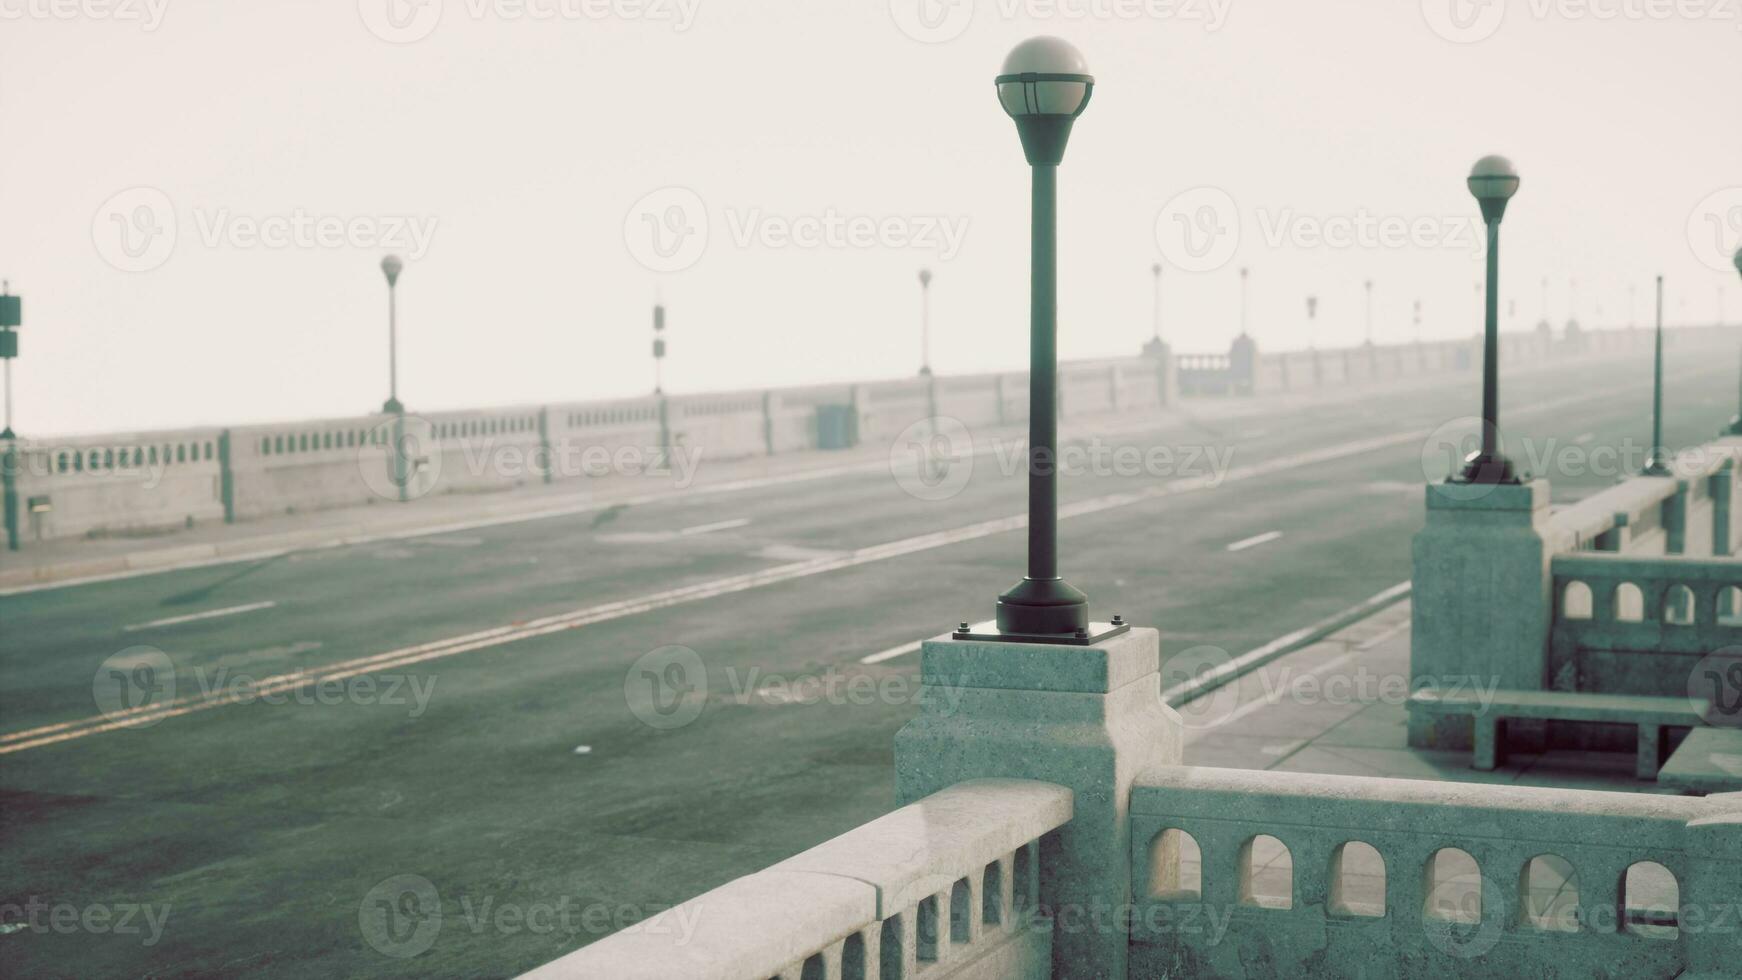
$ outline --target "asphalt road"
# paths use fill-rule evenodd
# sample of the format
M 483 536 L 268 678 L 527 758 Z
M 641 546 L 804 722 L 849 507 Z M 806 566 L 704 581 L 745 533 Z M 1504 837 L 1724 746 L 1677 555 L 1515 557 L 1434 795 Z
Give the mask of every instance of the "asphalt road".
M 0 597 L 0 972 L 18 976 L 489 976 L 513 974 L 873 818 L 892 806 L 891 736 L 915 710 L 917 654 L 861 660 L 991 613 L 994 597 L 1021 575 L 1025 486 L 1003 444 L 925 480 L 867 471 L 689 499 Z M 1291 403 L 1200 425 L 1185 410 L 1102 437 L 1100 463 L 1064 480 L 1064 575 L 1090 594 L 1097 619 L 1116 613 L 1163 630 L 1164 651 L 1209 644 L 1237 655 L 1409 578 L 1409 538 L 1421 522 L 1426 433 L 1476 409 L 1472 375 L 1330 403 Z M 1649 375 L 1636 364 L 1515 378 L 1502 417 L 1520 464 L 1550 454 L 1556 501 L 1578 499 L 1640 461 L 1649 435 Z M 1703 443 L 1734 411 L 1733 358 L 1673 351 L 1666 444 Z

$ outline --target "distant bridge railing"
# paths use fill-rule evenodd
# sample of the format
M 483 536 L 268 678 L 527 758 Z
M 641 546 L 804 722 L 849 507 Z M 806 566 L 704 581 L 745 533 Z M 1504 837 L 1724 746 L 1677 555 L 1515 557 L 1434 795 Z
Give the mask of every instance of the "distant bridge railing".
M 1072 819 L 1072 793 L 1063 787 L 1028 780 L 990 779 L 962 782 L 757 873 L 733 881 L 524 975 L 531 980 L 768 980 L 942 980 L 957 976 L 1034 980 L 1051 976 L 1051 922 L 1038 916 L 1043 838 Z

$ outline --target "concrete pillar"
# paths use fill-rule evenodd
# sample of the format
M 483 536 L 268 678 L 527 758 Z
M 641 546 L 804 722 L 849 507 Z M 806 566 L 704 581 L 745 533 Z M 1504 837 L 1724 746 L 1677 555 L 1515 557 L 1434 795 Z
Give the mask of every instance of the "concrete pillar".
M 921 712 L 895 736 L 897 803 L 903 806 L 963 780 L 985 777 L 1039 779 L 1073 789 L 1075 816 L 1041 851 L 1041 903 L 1056 916 L 1053 977 L 1063 979 L 1126 980 L 1129 939 L 1125 914 L 1132 891 L 1128 811 L 1131 786 L 1149 766 L 1179 763 L 1183 741 L 1179 716 L 1160 700 L 1158 631 L 1135 629 L 1092 646 L 957 641 L 945 636 L 923 644 Z
M 18 468 L 16 444 L 9 439 L 0 457 L 0 519 L 4 524 L 7 546 L 8 550 L 17 551 L 20 547 L 20 539 L 18 519 L 18 496 L 16 487 Z
M 539 442 L 538 450 L 542 472 L 542 482 L 546 484 L 554 483 L 556 466 L 550 433 L 550 407 L 540 405 L 537 416 L 537 431 Z
M 1158 339 L 1152 339 L 1143 347 L 1143 354 L 1155 362 L 1157 381 L 1157 406 L 1166 406 L 1176 399 L 1178 394 L 1177 373 L 1177 361 L 1170 345 Z
M 1232 394 L 1243 395 L 1251 395 L 1257 392 L 1258 347 L 1250 336 L 1242 334 L 1231 343 L 1229 354 L 1230 386 Z
M 994 375 L 994 397 L 996 401 L 995 408 L 995 417 L 997 425 L 1002 426 L 1007 425 L 1006 412 L 1005 383 L 1003 374 Z
M 1742 793 L 1727 793 L 1709 798 L 1735 804 L 1729 812 L 1692 821 L 1687 826 L 1684 848 L 1688 871 L 1681 885 L 1679 937 L 1686 964 L 1683 980 L 1735 980 L 1742 977 L 1742 956 L 1737 955 L 1736 910 L 1742 903 Z
M 1712 555 L 1721 557 L 1731 554 L 1731 520 L 1733 485 L 1735 463 L 1733 459 L 1724 463 L 1719 471 L 1710 478 L 1709 493 L 1712 503 L 1713 513 L 1712 536 Z
M 1675 494 L 1662 502 L 1661 520 L 1665 531 L 1666 554 L 1677 555 L 1685 553 L 1686 540 L 1688 486 L 1686 480 L 1678 480 Z
M 1549 689 L 1548 650 L 1552 617 L 1550 563 L 1557 544 L 1545 539 L 1550 490 L 1547 480 L 1537 480 L 1517 486 L 1431 484 L 1426 487 L 1426 526 L 1413 538 L 1411 690 L 1457 683 L 1530 690 Z M 1470 718 L 1436 718 L 1424 715 L 1410 718 L 1409 743 L 1414 748 L 1468 749 L 1473 745 Z
M 225 429 L 220 432 L 217 442 L 218 460 L 220 471 L 220 499 L 223 507 L 225 523 L 235 523 L 234 482 L 234 473 L 232 457 L 232 437 L 231 430 Z
M 776 391 L 764 391 L 761 402 L 763 438 L 766 454 L 771 456 L 776 453 L 776 441 L 775 418 L 781 407 L 781 397 Z

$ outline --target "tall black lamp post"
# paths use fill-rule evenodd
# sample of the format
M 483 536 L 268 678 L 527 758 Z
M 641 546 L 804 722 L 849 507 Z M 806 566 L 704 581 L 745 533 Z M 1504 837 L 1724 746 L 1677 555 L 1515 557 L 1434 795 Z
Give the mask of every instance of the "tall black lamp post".
M 1742 391 L 1739 391 L 1739 415 L 1731 422 L 1726 434 L 1735 435 L 1742 435 Z M 1742 274 L 1742 248 L 1738 248 L 1733 258 L 1734 264 L 1739 274 Z
M 1481 449 L 1467 458 L 1461 472 L 1454 478 L 1454 482 L 1477 484 L 1515 484 L 1520 482 L 1510 462 L 1501 452 L 1498 442 L 1498 254 L 1500 226 L 1507 204 L 1519 187 L 1520 179 L 1512 163 L 1502 156 L 1486 156 L 1476 162 L 1467 180 L 1467 186 L 1478 201 L 1487 229 L 1487 251 L 1483 388 L 1483 425 Z
M 396 284 L 405 264 L 397 255 L 388 255 L 381 261 L 381 268 L 387 281 L 389 290 L 390 387 L 390 398 L 384 403 L 383 411 L 388 414 L 403 414 L 404 407 L 397 397 L 397 340 L 396 317 Z
M 956 638 L 1085 644 L 1128 629 L 1116 616 L 1112 624 L 1090 624 L 1086 595 L 1063 581 L 1058 572 L 1057 525 L 1056 187 L 1057 173 L 1074 121 L 1091 99 L 1094 83 L 1081 52 L 1056 37 L 1033 37 L 1011 50 L 995 83 L 999 102 L 1014 121 L 1032 174 L 1031 245 L 1031 331 L 1028 552 L 1026 577 L 998 598 L 994 623 L 957 630 Z
M 922 295 L 921 339 L 922 349 L 922 365 L 919 371 L 919 376 L 926 377 L 933 375 L 929 357 L 930 349 L 929 286 L 933 277 L 932 272 L 928 269 L 921 269 L 918 274 Z
M 1653 430 L 1650 452 L 1643 473 L 1648 476 L 1670 476 L 1671 472 L 1665 459 L 1662 437 L 1663 346 L 1663 275 L 1656 276 L 1656 322 L 1654 344 Z

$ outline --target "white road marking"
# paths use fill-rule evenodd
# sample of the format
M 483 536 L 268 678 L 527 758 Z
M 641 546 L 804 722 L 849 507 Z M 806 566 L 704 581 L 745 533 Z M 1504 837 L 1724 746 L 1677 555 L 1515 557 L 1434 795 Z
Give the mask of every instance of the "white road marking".
M 244 605 L 161 619 L 143 623 L 124 626 L 123 632 L 131 632 L 229 616 L 275 607 L 276 601 L 264 601 Z
M 1587 432 L 1577 436 L 1574 440 L 1574 444 L 1581 445 L 1591 442 L 1595 438 L 1595 434 L 1591 432 Z
M 880 663 L 916 652 L 921 648 L 922 641 L 916 641 L 892 648 L 861 658 L 860 663 L 869 665 Z
M 1231 553 L 1241 551 L 1279 539 L 1284 536 L 1282 531 L 1269 531 L 1227 545 L 1225 550 Z
M 747 518 L 739 518 L 698 525 L 681 529 L 678 533 L 685 536 L 697 535 L 738 528 L 749 525 L 752 521 Z

